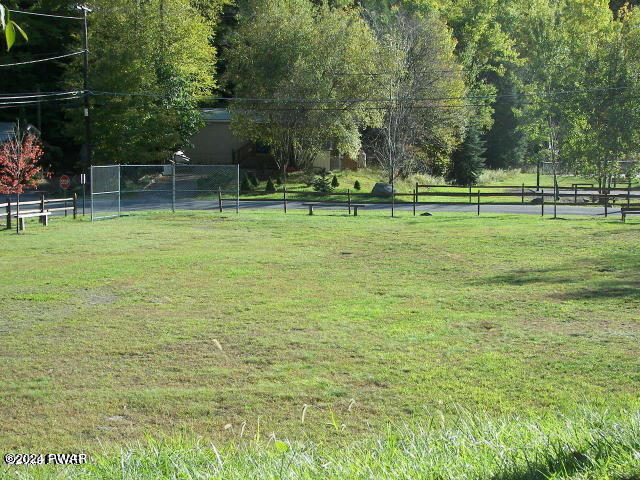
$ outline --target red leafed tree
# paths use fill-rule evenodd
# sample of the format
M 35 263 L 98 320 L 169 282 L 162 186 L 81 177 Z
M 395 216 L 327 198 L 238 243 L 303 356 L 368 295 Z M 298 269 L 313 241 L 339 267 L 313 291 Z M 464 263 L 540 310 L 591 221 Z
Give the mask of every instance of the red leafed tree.
M 21 194 L 27 188 L 33 188 L 37 186 L 37 178 L 42 169 L 39 162 L 43 154 L 43 149 L 37 137 L 30 134 L 28 134 L 21 138 L 14 138 L 0 144 L 0 194 Z

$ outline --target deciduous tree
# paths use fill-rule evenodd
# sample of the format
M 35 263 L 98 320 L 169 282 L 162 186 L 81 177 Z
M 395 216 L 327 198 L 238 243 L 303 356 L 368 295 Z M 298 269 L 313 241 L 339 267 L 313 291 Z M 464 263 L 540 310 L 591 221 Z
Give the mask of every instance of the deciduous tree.
M 357 8 L 331 8 L 324 3 L 317 6 L 308 0 L 265 0 L 251 2 L 247 10 L 242 13 L 239 27 L 230 39 L 230 46 L 226 53 L 227 66 L 226 81 L 234 86 L 235 95 L 245 99 L 232 103 L 232 127 L 240 137 L 270 146 L 279 169 L 284 173 L 289 164 L 294 163 L 301 169 L 311 164 L 318 151 L 330 145 L 338 152 L 356 156 L 361 146 L 360 129 L 366 126 L 379 124 L 381 115 L 367 100 L 380 94 L 380 85 L 370 73 L 379 69 L 376 42 L 370 29 L 360 17 Z
M 190 138 L 203 125 L 197 102 L 201 96 L 210 95 L 214 85 L 215 50 L 210 44 L 215 25 L 187 0 L 153 0 L 132 2 L 127 0 L 96 0 L 91 18 L 90 40 L 91 58 L 89 85 L 93 91 L 124 92 L 132 95 L 100 95 L 93 98 L 93 150 L 95 163 L 153 163 L 163 161 L 173 150 L 187 146 Z M 74 116 L 74 131 L 78 139 L 82 138 L 82 123 L 79 116 Z M 77 85 L 81 66 L 79 62 L 76 70 L 70 79 L 70 84 Z M 208 6 L 199 1 L 200 9 Z
M 444 173 L 450 155 L 462 140 L 469 110 L 465 105 L 463 97 L 466 93 L 462 69 L 454 55 L 455 44 L 444 23 L 434 12 L 420 16 L 402 8 L 386 18 L 372 16 L 371 20 L 382 48 L 382 55 L 388 68 L 379 77 L 382 96 L 386 101 L 380 103 L 384 110 L 384 124 L 375 131 L 372 147 L 381 166 L 392 183 L 395 178 L 428 168 L 431 173 Z
M 43 149 L 37 137 L 31 134 L 16 136 L 0 144 L 0 194 L 22 194 L 26 188 L 33 188 L 37 186 L 38 175 L 42 172 L 42 168 L 39 163 L 43 153 Z

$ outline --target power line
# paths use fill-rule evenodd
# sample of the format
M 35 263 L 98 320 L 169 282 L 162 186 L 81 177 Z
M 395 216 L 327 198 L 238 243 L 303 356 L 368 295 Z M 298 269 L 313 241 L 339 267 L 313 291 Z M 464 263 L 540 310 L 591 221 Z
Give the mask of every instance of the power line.
M 83 17 L 70 16 L 66 16 L 53 14 L 49 14 L 33 12 L 29 12 L 25 11 L 9 9 L 10 12 L 15 13 L 29 15 L 45 17 L 56 18 L 66 19 L 83 20 Z
M 519 96 L 524 97 L 550 97 L 548 96 L 628 90 L 640 88 L 635 86 L 616 87 L 535 93 L 519 93 L 489 96 L 439 97 L 374 98 L 368 99 L 363 98 L 331 99 L 297 98 L 259 98 L 237 97 L 198 97 L 202 101 L 251 102 L 270 104 L 281 104 L 303 103 L 315 104 L 362 103 L 383 104 L 379 107 L 368 107 L 374 109 L 388 108 L 388 103 L 425 102 L 435 102 L 449 100 L 457 100 L 461 101 L 479 99 L 489 99 L 510 98 Z M 87 94 L 93 96 L 137 97 L 156 98 L 164 98 L 165 95 L 148 93 L 126 92 L 117 92 L 82 90 L 76 91 L 32 93 L 0 94 L 0 101 L 7 100 L 19 101 L 25 99 L 38 99 L 45 100 L 50 97 L 71 95 L 78 96 Z M 425 105 L 414 105 L 414 108 L 426 108 L 441 107 L 446 108 L 479 107 L 486 106 L 482 104 L 446 105 L 436 105 L 430 103 Z M 265 107 L 264 111 L 272 111 L 277 109 Z M 4 102 L 5 106 L 13 102 Z M 74 54 L 84 53 L 83 50 Z M 293 107 L 285 110 L 295 110 Z
M 9 67 L 26 65 L 51 61 L 78 55 L 85 53 L 86 51 L 83 50 L 74 52 L 47 58 L 14 63 L 4 64 L 0 64 L 0 67 Z
M 377 103 L 404 102 L 437 101 L 456 100 L 493 100 L 503 98 L 536 97 L 546 97 L 558 95 L 565 95 L 587 93 L 593 93 L 609 91 L 618 91 L 634 89 L 640 89 L 640 86 L 624 86 L 620 87 L 609 87 L 589 89 L 582 89 L 548 92 L 518 93 L 495 95 L 474 96 L 474 95 L 451 97 L 413 97 L 391 98 L 355 98 L 335 99 L 327 98 L 323 99 L 319 98 L 261 98 L 239 97 L 199 97 L 199 100 L 238 102 L 279 103 Z M 146 93 L 97 91 L 90 91 L 89 94 L 97 96 L 124 96 L 158 98 L 164 98 L 166 95 Z
M 59 101 L 63 101 L 81 98 L 81 96 L 77 95 L 68 96 L 63 98 L 53 98 L 32 100 L 22 101 L 0 102 L 0 108 L 9 108 L 27 105 L 32 105 L 41 103 Z
M 22 94 L 0 94 L 0 101 L 11 100 L 18 100 L 29 99 L 44 98 L 60 96 L 73 95 L 80 95 L 84 93 L 83 91 L 69 91 L 65 92 L 36 93 Z

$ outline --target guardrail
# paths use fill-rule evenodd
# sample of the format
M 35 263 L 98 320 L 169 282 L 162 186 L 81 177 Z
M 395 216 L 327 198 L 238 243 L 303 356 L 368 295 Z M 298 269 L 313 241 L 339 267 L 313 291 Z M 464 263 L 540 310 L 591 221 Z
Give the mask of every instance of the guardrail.
M 57 212 L 64 211 L 65 218 L 71 211 L 74 219 L 77 218 L 77 207 L 78 203 L 76 193 L 72 197 L 64 198 L 45 199 L 44 193 L 42 194 L 40 200 L 13 202 L 8 197 L 5 202 L 0 204 L 0 212 L 4 210 L 4 213 L 0 213 L 0 216 L 4 215 L 6 218 L 6 229 L 12 229 L 12 218 L 17 216 L 18 212 L 24 214 L 50 212 Z M 45 208 L 52 204 L 62 204 L 65 206 L 52 208 Z M 35 206 L 36 204 L 39 208 L 25 209 L 21 207 L 28 206 Z

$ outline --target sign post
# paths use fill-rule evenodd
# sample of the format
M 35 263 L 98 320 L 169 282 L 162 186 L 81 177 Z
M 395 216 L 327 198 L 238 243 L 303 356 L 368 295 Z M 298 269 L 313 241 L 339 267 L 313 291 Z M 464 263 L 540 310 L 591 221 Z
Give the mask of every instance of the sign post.
M 83 194 L 83 216 L 85 216 L 85 206 L 86 186 L 86 173 L 85 175 L 84 173 L 80 175 L 80 182 L 82 186 Z

